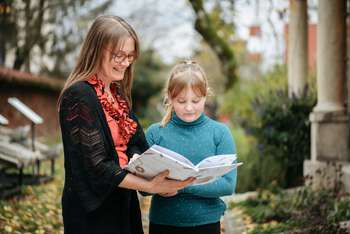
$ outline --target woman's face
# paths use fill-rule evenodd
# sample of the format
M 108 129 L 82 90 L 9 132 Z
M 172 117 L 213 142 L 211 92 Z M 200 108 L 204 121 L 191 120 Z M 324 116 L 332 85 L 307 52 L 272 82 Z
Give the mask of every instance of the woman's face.
M 171 103 L 177 116 L 182 120 L 186 122 L 192 122 L 198 119 L 204 110 L 205 105 L 206 97 L 202 96 L 198 96 L 192 89 L 193 88 L 188 87 L 180 92 L 175 98 L 171 99 Z
M 104 49 L 102 63 L 101 68 L 99 72 L 99 76 L 105 83 L 109 83 L 113 81 L 119 81 L 124 78 L 124 74 L 126 70 L 134 60 L 135 56 L 135 41 L 130 37 L 125 40 L 123 44 L 119 50 L 111 50 L 114 48 L 110 46 Z

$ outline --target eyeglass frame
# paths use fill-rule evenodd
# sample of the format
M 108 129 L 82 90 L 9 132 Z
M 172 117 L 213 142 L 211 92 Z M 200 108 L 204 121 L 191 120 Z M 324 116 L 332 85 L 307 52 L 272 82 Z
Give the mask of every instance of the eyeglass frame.
M 112 58 L 115 63 L 119 64 L 125 61 L 126 58 L 130 65 L 132 63 L 135 61 L 136 56 L 135 52 L 128 54 L 121 50 L 120 50 L 116 53 L 106 48 L 103 48 L 108 51 L 112 54 Z M 117 60 L 118 55 L 120 58 L 121 56 L 121 58 Z M 132 59 L 130 61 L 130 55 Z

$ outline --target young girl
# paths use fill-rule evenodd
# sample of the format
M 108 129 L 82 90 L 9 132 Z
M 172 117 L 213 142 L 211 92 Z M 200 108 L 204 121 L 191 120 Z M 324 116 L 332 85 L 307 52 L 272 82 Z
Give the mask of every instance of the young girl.
M 195 164 L 207 157 L 214 155 L 227 154 L 233 154 L 237 151 L 229 129 L 223 124 L 211 119 L 204 114 L 204 108 L 209 89 L 206 76 L 203 70 L 197 63 L 190 61 L 186 61 L 175 66 L 172 71 L 167 83 L 165 96 L 167 111 L 161 122 L 151 125 L 147 131 L 146 136 L 149 145 L 157 144 L 179 153 L 185 156 Z M 174 196 L 174 194 L 169 194 L 153 195 L 150 210 L 150 234 L 169 234 L 173 233 L 190 234 L 220 234 L 220 219 L 226 209 L 226 205 L 220 198 L 221 196 L 230 195 L 235 191 L 237 170 L 235 169 L 215 181 L 206 184 L 189 186 L 181 190 Z

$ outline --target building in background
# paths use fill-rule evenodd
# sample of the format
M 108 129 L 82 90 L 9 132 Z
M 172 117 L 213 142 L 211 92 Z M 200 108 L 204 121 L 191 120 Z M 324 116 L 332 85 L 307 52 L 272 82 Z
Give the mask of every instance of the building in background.
M 43 118 L 44 122 L 36 127 L 36 133 L 40 136 L 53 136 L 59 133 L 58 113 L 57 108 L 57 102 L 60 92 L 64 85 L 64 81 L 58 79 L 36 76 L 32 74 L 7 68 L 0 67 L 0 114 L 7 118 L 9 121 L 8 127 L 13 128 L 30 124 L 29 120 L 11 106 L 8 102 L 8 97 L 16 97 Z
M 316 63 L 317 43 L 317 24 L 309 24 L 308 27 L 308 46 L 307 44 L 308 50 L 308 68 L 309 72 L 314 73 L 316 72 Z M 284 27 L 284 40 L 285 46 L 284 59 L 284 63 L 287 64 L 288 52 L 288 25 L 287 23 Z

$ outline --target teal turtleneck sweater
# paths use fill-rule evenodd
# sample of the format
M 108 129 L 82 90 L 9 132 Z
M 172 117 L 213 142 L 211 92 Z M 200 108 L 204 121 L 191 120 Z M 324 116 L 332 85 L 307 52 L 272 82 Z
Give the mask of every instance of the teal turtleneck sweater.
M 226 205 L 220 198 L 220 196 L 231 195 L 235 190 L 237 172 L 235 168 L 234 170 L 213 182 L 201 185 L 194 185 L 187 187 L 179 192 L 176 196 L 170 197 L 163 197 L 155 194 L 152 198 L 150 212 L 150 221 L 157 224 L 187 227 L 208 224 L 218 222 L 226 209 Z M 215 155 L 236 153 L 236 148 L 232 137 L 229 128 L 223 124 L 209 118 L 203 114 L 196 120 L 192 122 L 184 122 L 175 115 L 174 113 L 171 120 L 165 127 L 161 127 L 158 123 L 151 125 L 146 132 L 146 137 L 149 145 L 157 144 L 179 153 L 185 156 L 195 164 L 207 157 Z

